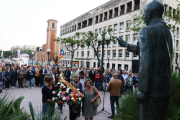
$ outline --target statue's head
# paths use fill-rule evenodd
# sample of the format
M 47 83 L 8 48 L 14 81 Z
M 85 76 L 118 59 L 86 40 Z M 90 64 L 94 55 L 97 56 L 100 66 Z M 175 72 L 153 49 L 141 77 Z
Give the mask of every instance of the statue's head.
M 143 14 L 146 25 L 148 25 L 151 19 L 152 20 L 155 18 L 162 18 L 164 13 L 164 5 L 160 2 L 155 0 L 146 5 L 146 7 L 144 9 L 144 13 Z

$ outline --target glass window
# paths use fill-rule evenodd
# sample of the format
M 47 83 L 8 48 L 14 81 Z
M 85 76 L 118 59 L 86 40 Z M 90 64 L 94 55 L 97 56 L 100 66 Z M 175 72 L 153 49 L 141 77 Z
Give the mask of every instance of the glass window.
M 130 31 L 131 27 L 130 21 L 127 21 L 127 29 L 125 30 Z
M 115 59 L 116 55 L 116 50 L 113 50 L 113 56 Z
M 119 50 L 119 57 L 122 57 L 122 50 Z
M 133 44 L 137 45 L 138 39 L 138 34 L 134 34 L 133 39 Z
M 130 40 L 130 35 L 126 35 L 126 42 L 128 42 L 129 44 Z
M 108 50 L 108 56 L 111 57 L 110 50 Z
M 114 27 L 114 33 L 117 33 L 117 24 L 115 24 Z
M 120 32 L 124 32 L 124 22 L 123 22 L 121 23 L 120 24 Z
M 129 53 L 126 49 L 126 57 L 129 57 Z
M 84 51 L 81 52 L 82 56 L 83 58 L 84 56 Z

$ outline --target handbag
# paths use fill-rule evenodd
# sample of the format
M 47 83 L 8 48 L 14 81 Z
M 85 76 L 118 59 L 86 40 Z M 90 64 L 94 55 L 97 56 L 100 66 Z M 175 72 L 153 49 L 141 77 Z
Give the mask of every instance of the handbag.
M 95 99 L 94 103 L 94 107 L 96 107 L 97 108 L 101 103 L 102 102 L 100 96 L 99 97 Z M 94 91 L 95 93 L 95 90 Z

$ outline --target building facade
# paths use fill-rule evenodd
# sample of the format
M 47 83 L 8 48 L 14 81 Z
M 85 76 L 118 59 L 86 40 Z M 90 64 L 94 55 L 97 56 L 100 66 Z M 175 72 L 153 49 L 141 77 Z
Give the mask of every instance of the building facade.
M 27 50 L 36 51 L 37 46 L 35 45 L 24 45 L 23 48 L 23 50 Z
M 51 19 L 50 19 L 46 22 L 48 22 L 47 31 L 47 35 L 46 44 L 42 45 L 42 47 L 37 47 L 36 50 L 35 58 L 37 62 L 42 63 L 46 63 L 47 65 L 48 58 L 47 49 L 51 49 L 50 55 L 49 56 L 49 60 L 51 61 L 56 58 L 57 55 L 58 57 L 59 51 L 59 42 L 53 40 L 56 39 L 57 33 L 57 23 L 58 21 Z
M 130 22 L 135 20 L 132 16 L 132 15 L 141 13 L 140 12 L 140 10 L 143 10 L 146 5 L 153 0 L 110 0 L 110 1 L 84 14 L 60 26 L 60 38 L 66 38 L 74 36 L 76 32 L 86 32 L 91 31 L 99 33 L 102 33 L 102 30 L 106 32 L 108 28 L 112 28 L 114 30 L 112 34 L 114 36 L 118 37 L 120 36 L 130 44 L 137 44 L 138 38 L 138 33 L 136 33 L 129 29 L 130 28 L 134 26 Z M 123 70 L 126 66 L 129 69 L 132 65 L 132 60 L 137 60 L 138 58 L 137 54 L 135 53 L 128 52 L 126 48 L 120 47 L 117 42 L 116 40 L 115 42 L 111 42 L 107 47 L 105 44 L 104 55 L 104 65 L 105 69 L 110 68 L 117 70 L 120 66 Z M 79 67 L 87 66 L 88 67 L 93 67 L 97 68 L 98 66 L 98 62 L 93 50 L 90 46 L 90 48 L 84 47 L 86 48 L 80 48 L 76 51 L 75 52 L 74 59 L 75 61 L 79 61 Z M 71 56 L 69 52 L 67 50 L 65 46 L 61 45 L 60 44 L 60 49 L 64 50 L 66 55 L 65 56 L 59 63 L 64 64 L 70 66 L 70 62 Z M 175 9 L 180 2 L 177 0 L 163 0 L 164 4 L 167 10 L 168 9 Z M 175 55 L 180 53 L 179 44 L 180 46 L 179 39 L 180 34 L 178 34 L 176 38 L 174 40 L 174 45 Z M 176 66 L 175 64 L 175 60 L 173 60 L 173 68 L 174 70 Z M 178 31 L 180 26 L 175 26 L 174 28 Z M 98 52 L 101 57 L 101 47 Z M 110 64 L 108 66 L 108 55 L 109 57 L 109 62 Z M 176 34 L 175 32 L 172 34 Z M 173 21 L 172 24 L 174 24 Z

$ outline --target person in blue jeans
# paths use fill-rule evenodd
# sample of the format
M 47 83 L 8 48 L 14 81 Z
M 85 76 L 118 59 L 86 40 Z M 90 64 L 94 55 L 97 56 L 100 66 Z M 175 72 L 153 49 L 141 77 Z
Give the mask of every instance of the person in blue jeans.
M 29 81 L 29 88 L 34 88 L 33 78 L 35 73 L 34 74 L 34 70 L 33 72 L 31 67 L 27 68 L 29 69 L 27 73 L 27 78 Z
M 121 80 L 117 79 L 118 75 L 119 74 L 115 73 L 113 75 L 113 79 L 109 81 L 109 83 L 107 89 L 109 92 L 110 90 L 110 97 L 111 109 L 112 115 L 107 118 L 109 118 L 113 119 L 115 115 L 115 108 L 114 104 L 116 101 L 116 104 L 117 108 L 121 108 L 119 106 L 119 101 L 120 93 L 123 88 Z

